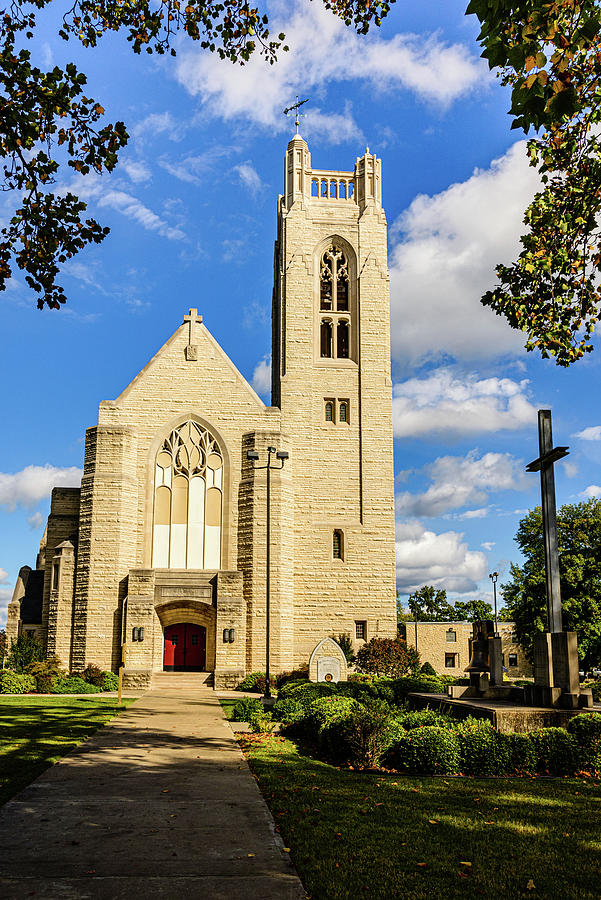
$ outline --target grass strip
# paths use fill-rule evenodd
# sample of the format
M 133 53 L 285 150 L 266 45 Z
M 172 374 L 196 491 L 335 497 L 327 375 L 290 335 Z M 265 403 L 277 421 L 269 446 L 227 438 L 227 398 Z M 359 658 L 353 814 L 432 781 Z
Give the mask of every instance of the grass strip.
M 239 740 L 305 887 L 312 900 L 346 900 L 350 897 L 380 900 L 460 897 L 465 898 L 600 898 L 599 872 L 601 868 L 601 785 L 592 779 L 407 777 L 375 771 L 363 772 L 340 769 L 313 757 L 308 748 L 280 736 L 240 735 Z
M 4 803 L 40 775 L 43 771 L 86 739 L 134 700 L 125 699 L 120 708 L 114 698 L 97 699 L 77 698 L 68 695 L 46 696 L 24 696 L 0 695 L 0 804 Z

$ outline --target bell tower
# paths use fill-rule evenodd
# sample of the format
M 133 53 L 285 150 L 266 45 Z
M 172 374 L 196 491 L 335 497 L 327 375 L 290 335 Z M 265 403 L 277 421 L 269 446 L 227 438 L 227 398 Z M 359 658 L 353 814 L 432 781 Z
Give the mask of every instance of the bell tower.
M 316 634 L 348 632 L 354 640 L 364 627 L 366 638 L 396 634 L 392 422 L 386 217 L 382 205 L 381 161 L 367 149 L 351 171 L 313 169 L 307 142 L 297 133 L 287 145 L 284 167 L 284 192 L 278 202 L 278 224 L 274 258 L 272 403 L 281 409 L 281 426 L 290 447 L 290 464 L 293 471 L 296 543 L 294 554 L 295 634 L 305 650 Z

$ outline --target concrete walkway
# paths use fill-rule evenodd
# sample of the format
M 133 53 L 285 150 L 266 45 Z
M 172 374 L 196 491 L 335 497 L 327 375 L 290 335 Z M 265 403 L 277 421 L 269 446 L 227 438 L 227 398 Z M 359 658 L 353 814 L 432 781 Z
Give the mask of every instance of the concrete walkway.
M 187 690 L 184 696 L 166 687 L 145 694 L 132 706 L 0 809 L 0 896 L 12 900 L 27 898 L 126 900 L 185 897 L 214 900 L 304 900 L 306 894 L 274 828 L 271 816 L 225 719 L 218 700 L 211 688 Z

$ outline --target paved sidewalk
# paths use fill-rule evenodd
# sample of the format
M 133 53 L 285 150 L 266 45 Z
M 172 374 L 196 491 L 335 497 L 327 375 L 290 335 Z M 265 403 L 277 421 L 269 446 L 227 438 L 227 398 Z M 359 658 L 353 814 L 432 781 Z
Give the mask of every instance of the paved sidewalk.
M 181 897 L 218 900 L 304 900 L 306 894 L 274 828 L 272 818 L 241 753 L 212 688 L 187 691 L 185 698 L 166 688 L 149 692 L 75 751 L 47 771 L 0 810 L 0 897 L 12 900 L 29 897 L 57 900 L 128 900 Z

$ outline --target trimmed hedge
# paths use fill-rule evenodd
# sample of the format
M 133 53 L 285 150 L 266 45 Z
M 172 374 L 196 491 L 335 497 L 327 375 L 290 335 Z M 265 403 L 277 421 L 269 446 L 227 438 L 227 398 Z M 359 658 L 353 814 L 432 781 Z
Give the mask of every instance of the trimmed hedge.
M 252 715 L 262 715 L 265 711 L 260 699 L 255 698 L 244 697 L 237 701 L 232 710 L 232 720 L 236 722 L 249 722 Z
M 467 775 L 506 775 L 510 770 L 510 748 L 505 735 L 496 731 L 488 721 L 482 725 L 471 725 L 467 728 L 457 729 L 459 748 L 461 759 L 461 773 Z
M 237 685 L 236 690 L 243 691 L 251 691 L 261 693 L 265 693 L 266 681 L 266 676 L 265 672 L 254 672 L 249 674 Z M 275 689 L 276 687 L 276 677 L 270 674 L 270 688 Z
M 36 684 L 35 678 L 31 675 L 27 674 L 19 674 L 10 670 L 5 670 L 0 673 L 0 694 L 23 694 L 31 692 L 35 690 Z
M 103 691 L 118 691 L 119 680 L 118 675 L 111 671 L 103 671 L 102 674 L 103 677 L 101 686 Z
M 85 694 L 100 693 L 102 688 L 89 683 L 79 676 L 75 675 L 69 675 L 71 676 L 55 678 L 52 688 L 52 693 L 57 694 Z
M 454 724 L 454 720 L 449 716 L 428 707 L 422 710 L 413 710 L 409 709 L 396 715 L 397 722 L 407 731 L 420 727 L 427 726 L 449 727 Z
M 531 732 L 531 739 L 536 749 L 537 755 L 537 771 L 542 774 L 555 775 L 562 775 L 573 774 L 578 767 L 578 745 L 574 737 L 563 728 L 555 727 L 548 727 Z
M 424 675 L 407 676 L 393 680 L 391 684 L 394 697 L 394 702 L 397 704 L 404 703 L 409 693 L 415 692 L 426 693 L 439 693 L 446 694 L 445 684 L 437 678 Z
M 273 707 L 272 713 L 275 720 L 280 722 L 284 725 L 291 725 L 301 722 L 305 717 L 305 710 L 303 706 L 298 700 L 284 698 L 276 701 Z
M 457 774 L 460 770 L 460 747 L 457 733 L 451 729 L 434 726 L 426 726 L 404 733 L 384 755 L 385 763 L 400 771 L 415 774 L 431 774 L 444 775 Z

